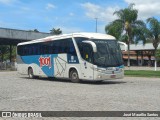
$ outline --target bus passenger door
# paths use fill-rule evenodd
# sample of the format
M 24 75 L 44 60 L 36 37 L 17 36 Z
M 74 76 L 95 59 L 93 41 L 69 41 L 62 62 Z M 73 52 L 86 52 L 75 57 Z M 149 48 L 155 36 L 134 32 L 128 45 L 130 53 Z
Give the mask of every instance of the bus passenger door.
M 93 80 L 94 78 L 93 63 L 93 56 L 92 58 L 93 54 L 93 50 L 91 45 L 86 43 L 82 43 L 82 47 L 80 51 L 81 52 L 81 56 L 83 59 L 81 63 L 81 68 L 82 78 L 84 79 Z

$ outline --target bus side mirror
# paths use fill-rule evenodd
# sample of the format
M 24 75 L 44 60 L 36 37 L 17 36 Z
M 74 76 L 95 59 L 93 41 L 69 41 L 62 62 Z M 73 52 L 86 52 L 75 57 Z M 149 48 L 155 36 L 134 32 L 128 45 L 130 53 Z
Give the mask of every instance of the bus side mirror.
M 84 43 L 90 44 L 92 46 L 93 52 L 97 52 L 97 47 L 95 43 L 91 41 L 81 41 Z
M 123 42 L 118 41 L 119 45 L 120 43 L 121 50 L 127 51 L 127 44 Z

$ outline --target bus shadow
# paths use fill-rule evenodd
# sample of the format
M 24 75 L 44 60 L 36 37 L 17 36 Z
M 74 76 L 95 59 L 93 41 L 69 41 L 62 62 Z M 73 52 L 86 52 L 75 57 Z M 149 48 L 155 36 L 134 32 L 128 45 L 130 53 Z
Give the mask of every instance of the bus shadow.
M 115 81 L 105 80 L 103 81 L 81 81 L 81 84 L 85 84 L 98 85 L 108 85 L 111 84 L 109 85 L 116 84 L 123 84 L 127 82 L 121 81 Z
M 20 77 L 23 79 L 34 80 L 47 81 L 60 82 L 65 82 L 67 83 L 72 82 L 68 79 L 64 79 L 52 78 L 41 77 L 32 79 L 31 79 L 27 77 Z
M 80 83 L 73 83 L 76 84 L 83 84 L 98 85 L 107 85 L 120 84 L 124 84 L 128 82 L 113 80 L 109 80 L 97 81 L 93 81 L 81 80 Z M 24 79 L 35 80 L 48 81 L 57 82 L 72 83 L 71 80 L 67 79 L 52 78 L 44 78 L 42 77 L 34 79 L 30 79 L 27 77 L 20 77 Z

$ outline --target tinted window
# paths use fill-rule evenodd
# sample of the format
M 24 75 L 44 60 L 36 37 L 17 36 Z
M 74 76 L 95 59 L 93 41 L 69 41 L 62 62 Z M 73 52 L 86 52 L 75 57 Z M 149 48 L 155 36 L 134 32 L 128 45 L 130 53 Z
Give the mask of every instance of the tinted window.
M 31 44 L 18 46 L 17 50 L 19 55 L 25 56 L 28 55 L 34 55 L 49 54 L 59 54 L 66 53 L 76 55 L 76 53 L 74 45 L 72 40 L 71 38 L 69 39 L 56 40 L 54 41 L 44 42 Z

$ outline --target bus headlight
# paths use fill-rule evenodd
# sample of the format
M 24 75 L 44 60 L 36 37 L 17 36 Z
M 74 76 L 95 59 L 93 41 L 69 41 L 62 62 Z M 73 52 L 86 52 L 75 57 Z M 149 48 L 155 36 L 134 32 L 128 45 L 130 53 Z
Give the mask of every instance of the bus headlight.
M 98 78 L 102 78 L 102 76 L 98 75 Z
M 103 70 L 96 68 L 94 70 L 99 72 L 103 72 L 101 71 Z

